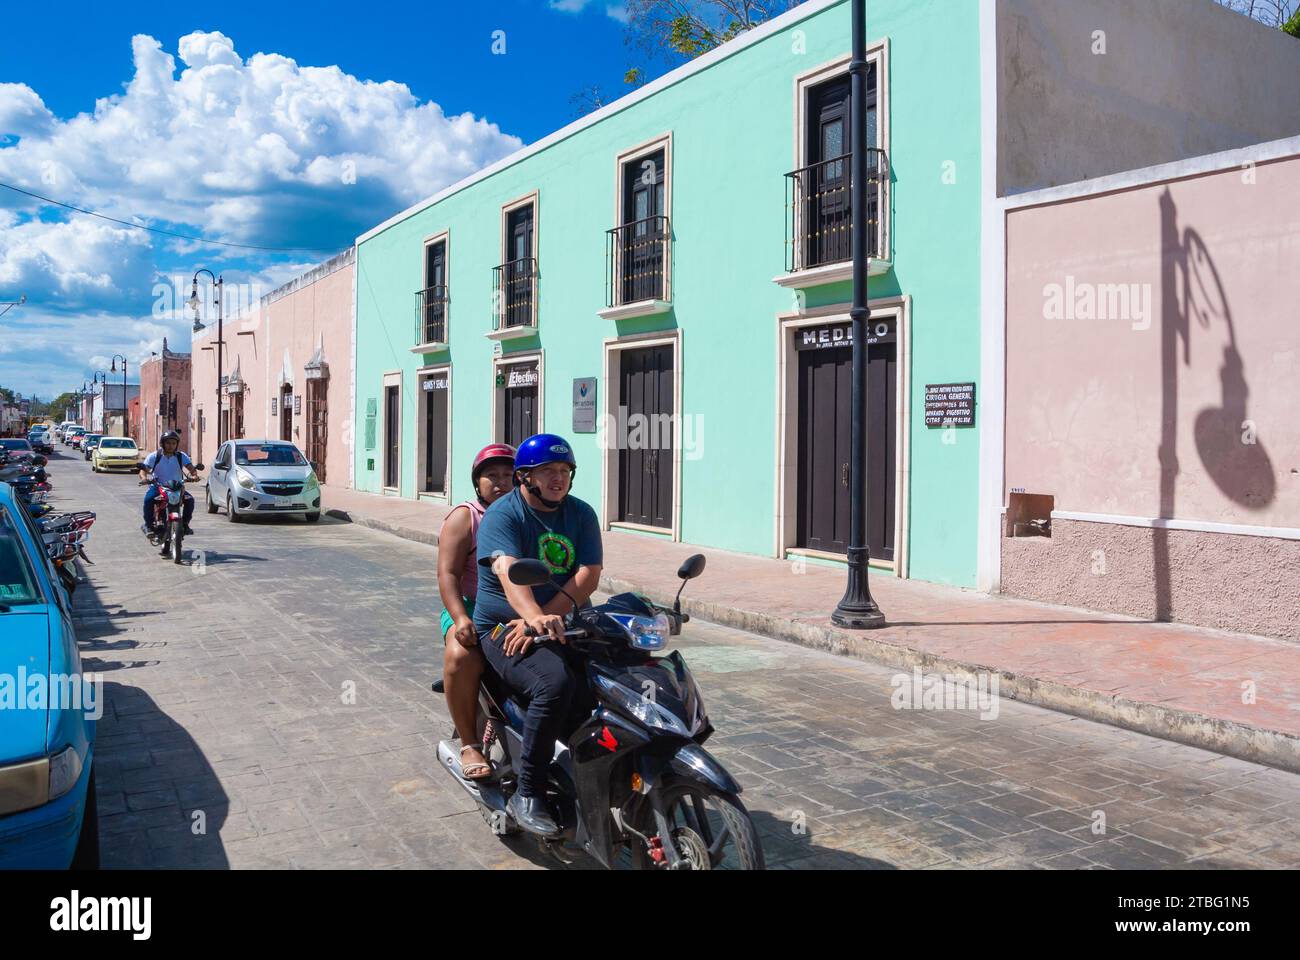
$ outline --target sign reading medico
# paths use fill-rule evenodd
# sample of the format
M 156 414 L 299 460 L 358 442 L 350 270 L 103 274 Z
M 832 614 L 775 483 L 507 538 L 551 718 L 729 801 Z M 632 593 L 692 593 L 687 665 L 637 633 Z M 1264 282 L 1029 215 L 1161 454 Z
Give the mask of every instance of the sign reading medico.
M 851 348 L 853 343 L 852 324 L 837 323 L 820 326 L 811 326 L 799 328 L 795 334 L 795 347 L 796 351 Z M 895 319 L 892 314 L 868 319 L 866 344 L 890 343 L 896 341 Z
M 572 430 L 576 433 L 591 433 L 596 431 L 596 377 L 575 378 L 573 382 L 573 407 Z

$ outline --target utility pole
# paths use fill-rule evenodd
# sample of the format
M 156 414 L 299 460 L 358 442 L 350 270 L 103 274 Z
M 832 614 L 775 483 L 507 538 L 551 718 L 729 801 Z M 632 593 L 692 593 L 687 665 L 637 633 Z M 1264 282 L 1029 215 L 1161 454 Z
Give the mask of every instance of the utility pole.
M 850 539 L 847 553 L 848 579 L 845 593 L 831 618 L 836 625 L 852 629 L 875 629 L 886 625 L 885 617 L 871 597 L 868 580 L 869 550 L 867 542 L 866 486 L 865 482 L 867 341 L 870 315 L 868 299 L 868 140 L 865 126 L 868 72 L 866 53 L 865 0 L 852 0 L 851 119 L 851 187 L 853 283 L 853 303 L 850 313 L 852 336 L 850 503 Z

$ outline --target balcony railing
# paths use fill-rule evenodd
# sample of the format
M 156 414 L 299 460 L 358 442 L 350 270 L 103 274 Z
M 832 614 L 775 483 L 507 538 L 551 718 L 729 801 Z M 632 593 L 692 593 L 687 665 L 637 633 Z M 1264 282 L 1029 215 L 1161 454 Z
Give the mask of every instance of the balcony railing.
M 787 273 L 849 260 L 852 254 L 851 153 L 846 153 L 841 156 L 786 173 L 786 221 Z M 867 179 L 868 258 L 887 259 L 888 247 L 884 221 L 888 211 L 889 168 L 887 156 L 882 149 L 869 149 Z
M 448 296 L 448 287 L 444 285 L 436 285 L 416 292 L 416 344 L 446 343 L 446 327 Z
M 607 262 L 606 283 L 606 302 L 608 307 L 650 300 L 670 300 L 667 275 L 671 244 L 670 219 L 664 215 L 656 215 L 607 230 L 606 258 Z
M 519 258 L 493 268 L 494 309 L 493 326 L 494 330 L 533 325 L 536 299 L 537 258 Z

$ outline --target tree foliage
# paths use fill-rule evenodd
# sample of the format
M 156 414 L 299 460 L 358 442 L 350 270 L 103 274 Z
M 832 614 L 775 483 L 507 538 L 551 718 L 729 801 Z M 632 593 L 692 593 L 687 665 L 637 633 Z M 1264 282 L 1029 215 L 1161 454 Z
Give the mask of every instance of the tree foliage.
M 798 5 L 803 0 L 627 0 L 628 19 L 625 37 L 626 44 L 651 60 L 667 60 L 674 63 L 689 61 L 782 13 Z M 626 82 L 637 85 L 643 80 L 644 72 L 634 67 L 628 71 Z
M 1300 0 L 1216 0 L 1219 5 L 1252 18 L 1268 26 L 1283 30 L 1293 36 L 1300 37 Z

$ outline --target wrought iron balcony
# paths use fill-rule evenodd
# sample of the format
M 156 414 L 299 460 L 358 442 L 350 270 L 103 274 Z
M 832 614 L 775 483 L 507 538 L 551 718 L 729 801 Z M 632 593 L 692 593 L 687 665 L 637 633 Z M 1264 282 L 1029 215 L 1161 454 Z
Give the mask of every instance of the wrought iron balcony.
M 493 330 L 535 325 L 535 313 L 537 285 L 537 258 L 519 258 L 493 268 L 494 315 Z
M 447 335 L 446 327 L 448 296 L 448 285 L 435 285 L 416 292 L 416 345 L 438 343 L 445 343 Z
M 668 287 L 668 266 L 671 249 L 671 230 L 668 216 L 657 215 L 638 220 L 607 231 L 606 256 L 606 303 L 608 307 L 653 300 L 666 301 L 671 299 Z
M 852 154 L 847 154 L 786 173 L 786 269 L 791 273 L 849 260 L 852 255 L 852 215 L 851 190 Z M 871 148 L 868 155 L 867 216 L 869 227 L 867 256 L 873 259 L 889 259 L 885 221 L 888 211 L 888 193 L 889 175 L 888 158 L 883 150 Z

